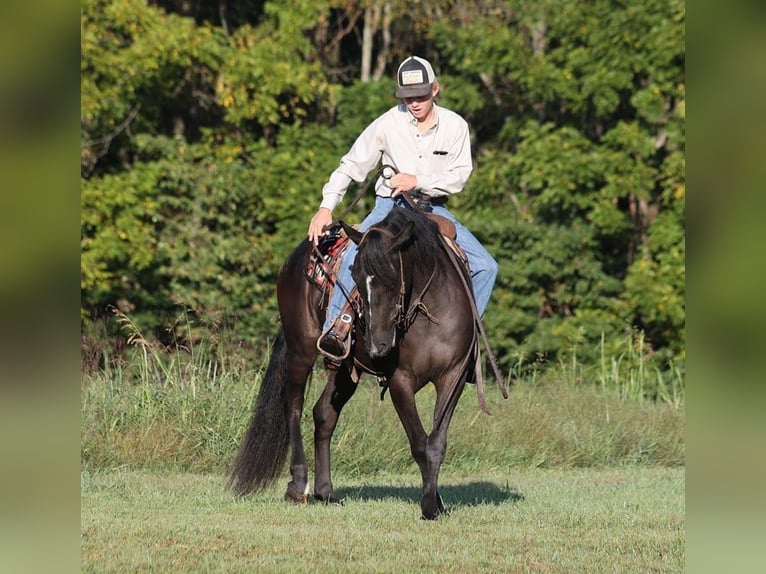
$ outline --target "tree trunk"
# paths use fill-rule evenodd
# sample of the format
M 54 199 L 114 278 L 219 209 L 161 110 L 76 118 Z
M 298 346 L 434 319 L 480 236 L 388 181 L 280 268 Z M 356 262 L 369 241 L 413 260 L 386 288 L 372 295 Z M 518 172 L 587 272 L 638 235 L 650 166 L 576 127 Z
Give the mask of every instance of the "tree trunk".
M 391 29 L 391 0 L 386 0 L 383 4 L 383 13 L 381 29 L 382 35 L 382 45 L 377 57 L 375 69 L 373 75 L 373 79 L 377 81 L 382 77 L 385 72 L 386 66 L 388 62 L 390 53 L 392 40 Z
M 373 45 L 374 37 L 377 31 L 377 24 L 379 20 L 379 7 L 376 6 L 375 8 L 367 7 L 364 12 L 364 20 L 362 42 L 361 82 L 369 82 L 371 75 L 371 69 Z

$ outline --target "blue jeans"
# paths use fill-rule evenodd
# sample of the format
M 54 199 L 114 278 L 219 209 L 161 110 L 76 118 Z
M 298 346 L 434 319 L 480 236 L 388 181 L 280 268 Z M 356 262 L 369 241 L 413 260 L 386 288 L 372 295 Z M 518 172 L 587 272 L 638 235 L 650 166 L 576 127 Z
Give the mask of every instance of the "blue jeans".
M 489 301 L 498 271 L 498 264 L 492 256 L 466 228 L 443 206 L 432 206 L 432 212 L 448 219 L 454 223 L 457 231 L 456 242 L 464 251 L 468 259 L 471 271 L 473 287 L 478 311 L 482 316 Z M 339 315 L 346 301 L 345 293 L 350 293 L 355 285 L 351 275 L 351 268 L 357 252 L 357 246 L 351 243 L 344 255 L 338 273 L 338 282 L 342 284 L 346 291 L 336 286 L 333 291 L 322 332 L 328 329 Z M 359 231 L 363 232 L 383 220 L 396 204 L 405 205 L 403 200 L 384 197 L 376 197 L 375 206 L 359 226 Z

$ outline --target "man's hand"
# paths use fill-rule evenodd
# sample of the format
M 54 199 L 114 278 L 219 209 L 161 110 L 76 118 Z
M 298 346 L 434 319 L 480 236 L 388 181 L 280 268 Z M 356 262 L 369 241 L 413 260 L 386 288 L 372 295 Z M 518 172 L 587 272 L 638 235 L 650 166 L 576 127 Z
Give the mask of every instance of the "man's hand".
M 389 186 L 392 190 L 392 199 L 403 192 L 408 192 L 416 188 L 418 183 L 416 175 L 414 175 L 403 173 L 399 173 L 393 176 L 392 176 L 389 182 Z
M 327 234 L 330 230 L 325 230 L 325 227 L 328 227 L 332 221 L 331 211 L 326 208 L 319 208 L 311 220 L 308 231 L 308 239 L 316 245 L 320 237 Z

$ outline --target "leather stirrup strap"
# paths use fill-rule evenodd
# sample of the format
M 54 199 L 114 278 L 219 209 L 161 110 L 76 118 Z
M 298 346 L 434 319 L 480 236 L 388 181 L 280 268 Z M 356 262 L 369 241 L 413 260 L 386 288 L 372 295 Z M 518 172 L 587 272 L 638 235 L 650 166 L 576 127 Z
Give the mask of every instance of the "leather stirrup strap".
M 453 252 L 440 235 L 440 239 L 449 257 L 460 277 L 469 299 L 476 326 L 482 338 L 489 361 L 496 379 L 499 385 L 504 399 L 508 399 L 508 390 L 504 378 L 498 368 L 496 359 L 491 350 L 487 336 L 477 308 L 472 288 L 466 280 L 465 274 L 460 267 L 460 263 Z

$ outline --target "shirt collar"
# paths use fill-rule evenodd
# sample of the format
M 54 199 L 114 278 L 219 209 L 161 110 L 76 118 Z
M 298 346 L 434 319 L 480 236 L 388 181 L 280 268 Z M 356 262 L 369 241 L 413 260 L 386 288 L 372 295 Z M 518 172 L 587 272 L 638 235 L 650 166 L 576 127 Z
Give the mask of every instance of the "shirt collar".
M 409 117 L 408 119 L 408 123 L 413 126 L 417 127 L 417 120 L 412 114 L 404 103 L 405 110 Z M 430 129 L 436 128 L 439 124 L 439 118 L 438 107 L 436 103 L 434 103 L 435 121 L 433 125 Z

